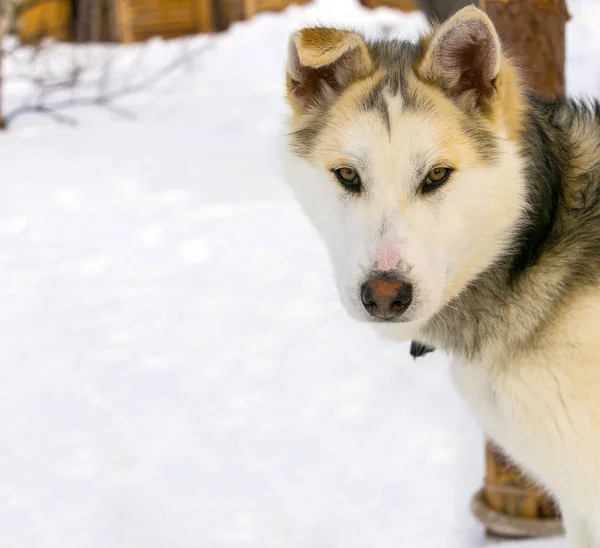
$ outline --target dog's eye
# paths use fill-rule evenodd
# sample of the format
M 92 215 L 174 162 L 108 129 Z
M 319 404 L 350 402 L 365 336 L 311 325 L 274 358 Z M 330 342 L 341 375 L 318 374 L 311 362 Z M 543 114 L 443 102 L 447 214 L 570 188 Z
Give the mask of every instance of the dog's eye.
M 427 193 L 432 192 L 444 184 L 449 178 L 452 172 L 452 169 L 444 167 L 436 167 L 429 172 L 422 186 L 422 192 Z
M 347 190 L 351 192 L 356 193 L 360 192 L 361 188 L 361 181 L 359 176 L 356 171 L 352 168 L 348 167 L 341 167 L 333 170 L 338 180 Z

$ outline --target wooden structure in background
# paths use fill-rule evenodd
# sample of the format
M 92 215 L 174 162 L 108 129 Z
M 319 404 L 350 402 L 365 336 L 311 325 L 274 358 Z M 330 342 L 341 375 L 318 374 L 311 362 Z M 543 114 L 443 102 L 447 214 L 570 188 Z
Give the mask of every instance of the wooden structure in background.
M 309 3 L 311 0 L 296 0 L 292 1 L 288 0 L 244 0 L 244 13 L 246 20 L 260 12 L 269 11 L 282 11 L 292 4 L 296 4 L 300 5 Z
M 115 0 L 72 0 L 74 12 L 73 28 L 74 40 L 78 42 L 116 42 L 118 38 L 115 15 Z
M 259 13 L 268 11 L 275 12 L 283 11 L 292 5 L 303 5 L 308 3 L 312 0 L 214 0 L 213 4 L 214 8 L 214 13 L 215 29 L 220 31 L 225 30 L 233 23 L 249 19 L 253 17 Z
M 261 12 L 268 11 L 281 11 L 293 4 L 306 4 L 311 0 L 41 0 L 33 6 L 23 10 L 18 17 L 17 29 L 21 40 L 25 43 L 36 44 L 45 37 L 66 41 L 74 40 L 78 42 L 116 42 L 129 43 L 143 41 L 155 36 L 173 38 L 194 34 L 225 30 L 234 22 L 246 20 Z M 386 4 L 395 7 L 412 5 L 414 0 L 385 0 Z M 377 0 L 369 0 L 375 7 Z
M 228 28 L 234 23 L 246 19 L 246 0 L 213 0 L 214 17 L 213 18 L 215 30 L 220 31 L 226 30 Z
M 115 3 L 116 26 L 119 41 L 127 43 L 145 40 L 152 36 L 161 36 L 165 38 L 172 38 L 192 34 L 224 30 L 237 21 L 247 20 L 260 12 L 269 11 L 282 11 L 292 4 L 305 4 L 311 0 L 110 0 Z
M 26 44 L 37 45 L 44 38 L 51 38 L 62 41 L 91 42 L 113 42 L 117 40 L 114 12 L 115 0 L 39 0 L 25 0 L 17 15 L 16 30 L 21 41 Z
M 72 39 L 72 5 L 70 0 L 49 0 L 45 1 L 41 0 L 19 13 L 17 20 L 16 28 L 19 38 L 23 43 L 37 45 L 44 38 L 49 37 L 57 40 L 68 41 Z
M 386 7 L 408 12 L 417 10 L 419 9 L 418 4 L 416 0 L 361 0 L 361 4 L 369 8 Z
M 126 43 L 146 40 L 154 36 L 160 36 L 166 38 L 172 38 L 190 34 L 209 32 L 213 30 L 212 5 L 211 0 L 114 0 L 117 31 L 119 41 Z

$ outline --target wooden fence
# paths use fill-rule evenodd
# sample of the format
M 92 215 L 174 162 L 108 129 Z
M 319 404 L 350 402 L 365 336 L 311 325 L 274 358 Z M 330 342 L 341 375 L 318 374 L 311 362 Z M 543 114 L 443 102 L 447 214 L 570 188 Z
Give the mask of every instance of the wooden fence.
M 293 4 L 305 4 L 311 0 L 38 0 L 20 11 L 16 28 L 21 40 L 27 43 L 37 43 L 44 37 L 82 42 L 121 42 L 126 43 L 142 41 L 154 36 L 172 38 L 187 35 L 225 30 L 234 22 L 248 19 L 263 11 L 281 11 Z M 370 8 L 382 6 L 408 11 L 416 9 L 416 0 L 362 0 L 363 5 Z

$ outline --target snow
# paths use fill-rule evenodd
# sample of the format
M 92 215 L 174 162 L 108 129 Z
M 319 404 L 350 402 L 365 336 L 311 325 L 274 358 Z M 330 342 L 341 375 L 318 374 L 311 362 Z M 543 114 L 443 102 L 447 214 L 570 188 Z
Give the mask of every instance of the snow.
M 44 100 L 93 97 L 99 92 L 97 67 L 110 60 L 111 80 L 102 89 L 119 89 L 155 74 L 186 53 L 186 60 L 154 86 L 121 96 L 115 104 L 130 116 L 95 106 L 64 111 L 77 126 L 62 125 L 40 113 L 20 116 L 0 139 L 0 413 L 0 545 L 16 548 L 222 548 L 237 547 L 276 548 L 390 547 L 459 548 L 510 544 L 487 539 L 468 509 L 471 495 L 482 485 L 484 438 L 450 383 L 445 356 L 438 352 L 414 363 L 406 346 L 379 341 L 368 329 L 349 320 L 339 305 L 323 248 L 281 180 L 276 155 L 284 112 L 282 67 L 288 31 L 307 22 L 332 22 L 413 37 L 426 25 L 420 13 L 405 15 L 381 9 L 369 13 L 348 1 L 338 0 L 256 17 L 222 35 L 165 42 L 156 39 L 147 47 L 78 47 L 54 45 L 36 59 L 33 70 L 60 76 L 67 73 L 74 57 L 90 69 L 76 89 L 56 93 Z M 600 81 L 600 39 L 594 25 L 600 12 L 594 0 L 580 0 L 569 5 L 574 17 L 568 28 L 568 78 L 571 91 L 593 93 Z M 7 61 L 6 111 L 37 100 L 29 80 L 9 78 L 32 68 L 21 53 Z M 518 543 L 524 547 L 562 547 L 563 539 Z

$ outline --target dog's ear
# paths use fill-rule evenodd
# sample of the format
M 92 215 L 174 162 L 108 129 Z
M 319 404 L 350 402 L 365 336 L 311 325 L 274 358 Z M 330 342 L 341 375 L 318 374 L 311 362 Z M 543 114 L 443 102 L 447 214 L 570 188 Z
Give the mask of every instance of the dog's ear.
M 287 82 L 288 98 L 295 110 L 305 111 L 314 106 L 321 106 L 329 104 L 352 83 L 367 76 L 373 69 L 373 63 L 363 37 L 354 32 L 329 28 L 307 28 L 292 34 L 289 41 L 287 64 Z
M 424 42 L 425 54 L 418 68 L 420 75 L 440 87 L 450 96 L 463 99 L 479 107 L 484 107 L 489 104 L 496 92 L 496 82 L 500 72 L 502 57 L 501 43 L 494 25 L 483 11 L 474 7 L 467 7 L 460 10 L 442 25 Z

